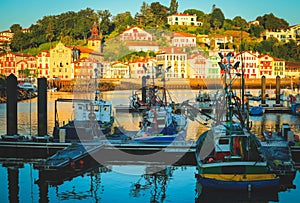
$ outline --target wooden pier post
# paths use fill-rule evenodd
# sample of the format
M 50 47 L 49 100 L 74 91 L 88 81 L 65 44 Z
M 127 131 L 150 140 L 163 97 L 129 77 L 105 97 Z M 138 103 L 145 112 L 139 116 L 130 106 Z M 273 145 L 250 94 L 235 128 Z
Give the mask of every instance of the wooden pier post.
M 279 107 L 283 105 L 280 104 L 280 76 L 277 76 L 276 79 L 276 103 L 274 105 L 275 107 Z
M 145 103 L 146 103 L 146 87 L 147 77 L 146 76 L 142 76 L 142 102 Z
M 262 76 L 261 81 L 261 102 L 260 106 L 266 107 L 269 105 L 267 104 L 266 103 L 266 77 L 264 76 Z
M 7 103 L 6 108 L 7 128 L 7 134 L 8 136 L 12 136 L 17 135 L 17 79 L 15 75 L 14 74 L 10 74 L 7 78 Z
M 46 78 L 38 78 L 38 136 L 43 136 L 47 135 L 47 82 Z

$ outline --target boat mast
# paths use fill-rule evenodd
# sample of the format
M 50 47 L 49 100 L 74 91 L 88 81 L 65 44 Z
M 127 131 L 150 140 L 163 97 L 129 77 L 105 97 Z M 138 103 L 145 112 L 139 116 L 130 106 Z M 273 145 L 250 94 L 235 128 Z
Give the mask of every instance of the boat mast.
M 221 62 L 218 62 L 218 64 L 223 71 L 224 75 L 224 85 L 225 95 L 225 99 L 227 106 L 226 105 L 227 110 L 226 115 L 226 122 L 229 122 L 230 126 L 230 136 L 232 132 L 233 113 L 233 109 L 235 104 L 232 103 L 232 100 L 235 99 L 234 92 L 233 94 L 232 87 L 232 83 L 234 80 L 236 76 L 240 76 L 240 74 L 239 73 L 235 73 L 235 74 L 232 78 L 231 68 L 232 70 L 232 68 L 236 70 L 239 65 L 240 62 L 238 60 L 232 67 L 231 62 L 231 58 L 234 56 L 232 52 L 228 52 L 224 58 L 223 54 L 220 52 L 218 53 L 221 59 Z M 222 61 L 225 57 L 226 58 L 226 62 L 225 60 L 223 64 Z M 244 123 L 240 123 L 243 125 L 244 125 Z M 227 79 L 228 77 L 228 81 Z

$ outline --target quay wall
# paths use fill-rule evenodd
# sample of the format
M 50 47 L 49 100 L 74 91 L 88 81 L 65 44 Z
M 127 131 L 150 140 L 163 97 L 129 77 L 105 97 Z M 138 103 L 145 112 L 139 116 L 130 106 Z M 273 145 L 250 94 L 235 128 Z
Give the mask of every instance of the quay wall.
M 222 81 L 218 79 L 168 79 L 164 82 L 158 79 L 155 79 L 155 84 L 159 86 L 163 86 L 165 82 L 166 88 L 173 89 L 214 89 L 222 87 Z M 101 91 L 122 90 L 139 89 L 142 85 L 142 79 L 98 79 L 97 83 Z M 65 80 L 58 80 L 56 81 L 52 81 L 50 85 L 51 86 L 57 87 L 59 91 L 70 92 L 75 88 L 80 91 L 80 90 L 85 91 L 86 87 L 87 80 L 78 81 L 80 80 L 63 81 Z M 300 84 L 299 79 L 281 78 L 281 89 L 290 88 L 292 85 L 294 89 L 299 87 Z M 261 78 L 247 79 L 246 77 L 245 82 L 245 89 L 261 89 Z M 267 78 L 266 83 L 267 89 L 276 89 L 276 79 Z M 241 79 L 235 79 L 233 83 L 233 88 L 239 88 L 241 85 Z M 146 84 L 153 84 L 153 79 L 149 79 Z M 87 81 L 92 84 L 94 79 Z

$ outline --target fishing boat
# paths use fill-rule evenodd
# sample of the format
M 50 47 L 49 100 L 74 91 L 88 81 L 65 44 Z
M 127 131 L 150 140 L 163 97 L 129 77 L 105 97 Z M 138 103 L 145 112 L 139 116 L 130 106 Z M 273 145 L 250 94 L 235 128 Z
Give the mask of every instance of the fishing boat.
M 244 108 L 243 100 L 236 96 L 232 89 L 232 81 L 241 74 L 237 73 L 231 73 L 231 69 L 237 69 L 237 62 L 232 66 L 230 62 L 231 53 L 228 53 L 226 57 L 229 64 L 219 64 L 224 74 L 224 90 L 220 100 L 217 106 L 216 116 L 213 120 L 212 128 L 200 135 L 196 145 L 196 155 L 198 172 L 198 181 L 203 187 L 217 189 L 243 190 L 248 191 L 271 188 L 279 188 L 279 178 L 275 173 L 271 173 L 267 162 L 260 149 L 261 145 L 257 137 L 250 132 L 248 112 Z
M 249 115 L 252 116 L 260 116 L 264 114 L 264 108 L 261 106 L 252 106 L 250 109 Z
M 180 107 L 173 101 L 168 102 L 167 97 L 167 91 L 164 84 L 164 87 L 153 86 L 150 88 L 148 88 L 146 100 L 147 102 L 147 109 L 143 113 L 142 121 L 140 123 L 140 129 L 134 137 L 132 141 L 145 142 L 156 142 L 169 143 L 173 141 L 185 140 L 188 123 L 188 119 L 186 115 L 182 112 Z
M 53 133 L 54 140 L 68 141 L 79 140 L 83 141 L 86 140 L 91 140 L 98 139 L 103 137 L 107 134 L 111 132 L 111 129 L 114 122 L 114 118 L 112 112 L 112 105 L 111 103 L 100 98 L 100 91 L 96 89 L 94 99 L 91 100 L 87 99 L 57 99 L 55 102 L 55 125 Z M 59 126 L 58 114 L 57 109 L 57 102 L 73 102 L 73 111 L 74 119 L 71 120 L 66 124 Z
M 292 114 L 297 115 L 299 116 L 300 114 L 300 96 L 298 93 L 297 95 L 293 96 L 295 95 L 290 95 L 288 96 L 290 104 L 291 104 L 291 108 Z
M 268 163 L 270 166 L 270 170 L 276 174 L 280 177 L 280 185 L 289 188 L 294 188 L 293 181 L 296 175 L 296 171 L 295 163 L 293 160 L 290 145 L 293 145 L 295 143 L 295 139 L 294 134 L 289 124 L 283 123 L 280 131 L 264 131 L 262 135 L 262 139 L 261 143 L 262 145 L 261 150 L 262 148 L 262 153 L 266 156 Z
M 143 118 L 140 124 L 140 129 L 138 133 L 134 136 L 133 141 L 143 142 L 160 143 L 169 143 L 175 141 L 181 141 L 185 140 L 188 123 L 188 118 L 183 114 L 179 111 L 176 110 L 170 106 L 166 107 L 158 107 L 147 111 L 143 114 Z

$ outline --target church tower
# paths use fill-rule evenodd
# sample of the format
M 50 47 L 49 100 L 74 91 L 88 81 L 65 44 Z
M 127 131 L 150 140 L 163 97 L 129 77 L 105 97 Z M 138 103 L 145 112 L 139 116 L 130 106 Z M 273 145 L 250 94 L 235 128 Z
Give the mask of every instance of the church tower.
M 101 46 L 101 38 L 100 38 L 98 29 L 96 23 L 94 23 L 94 26 L 93 24 L 91 32 L 91 36 L 88 40 L 88 48 L 89 48 L 95 51 L 102 53 Z

